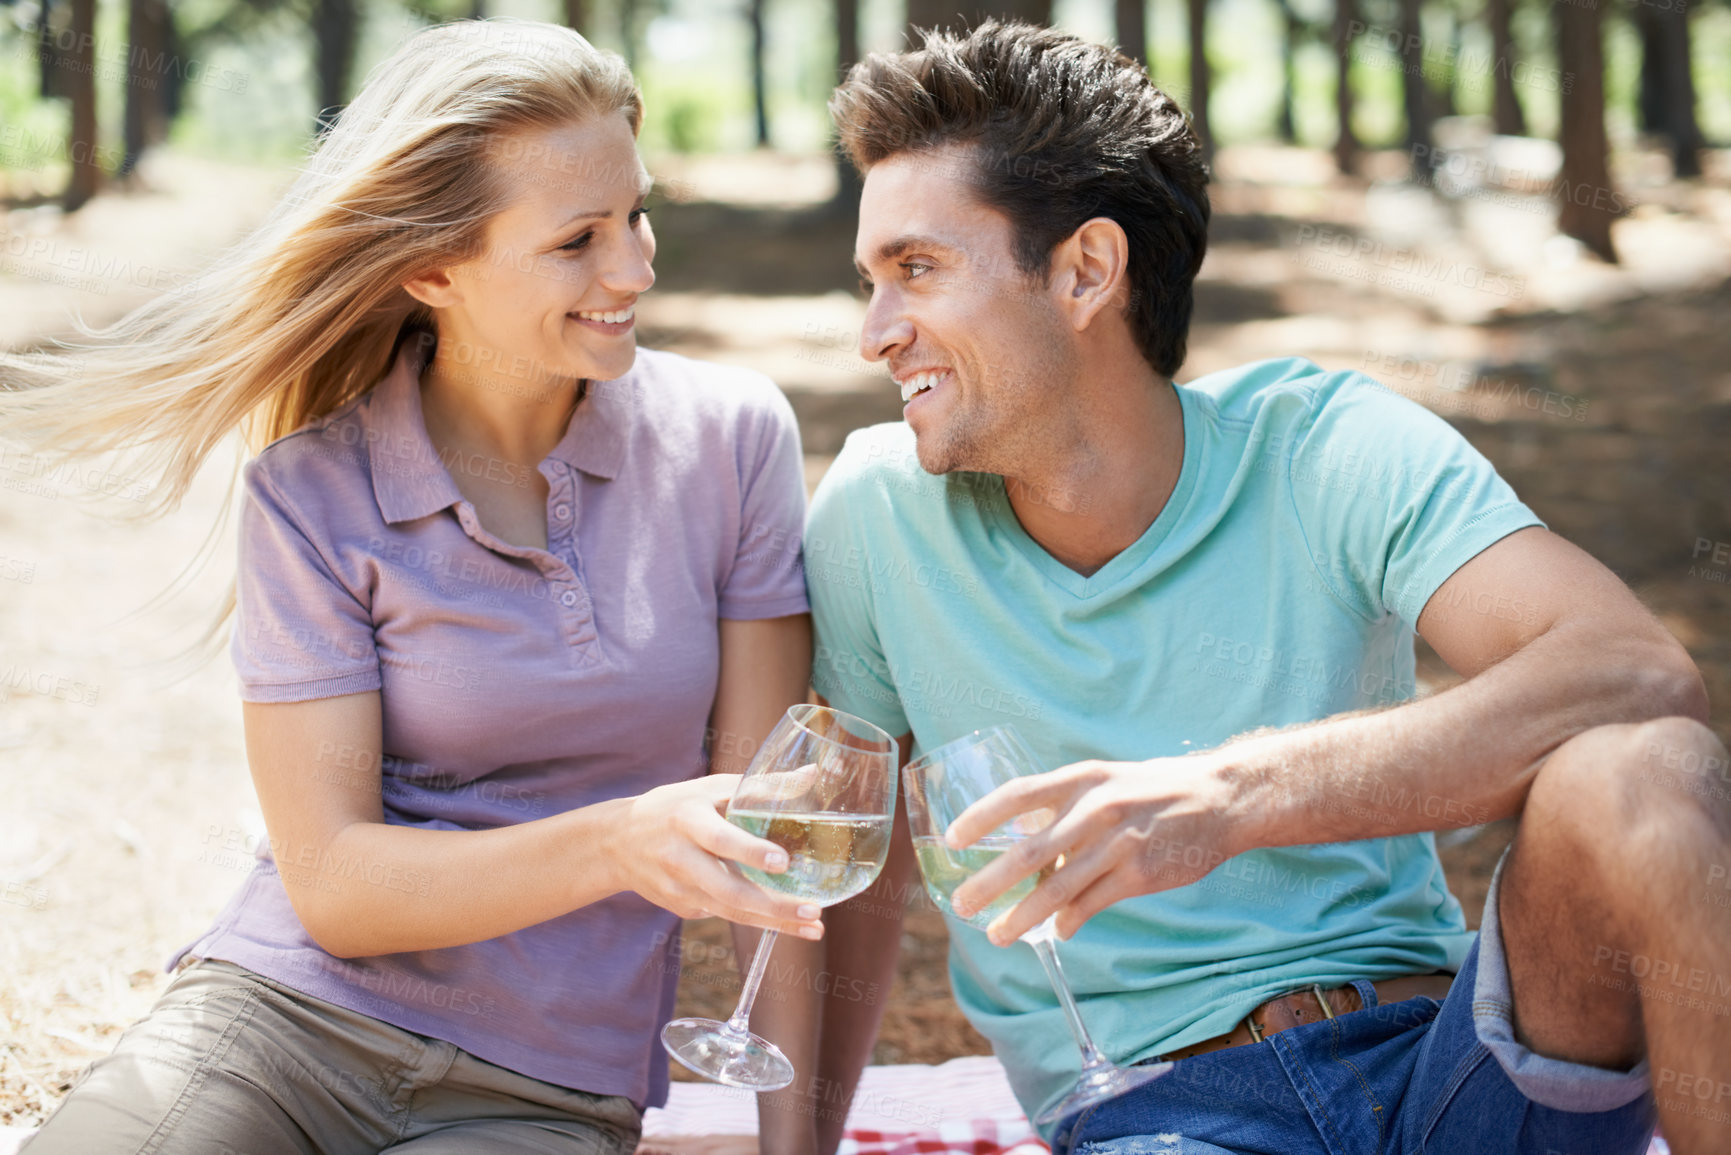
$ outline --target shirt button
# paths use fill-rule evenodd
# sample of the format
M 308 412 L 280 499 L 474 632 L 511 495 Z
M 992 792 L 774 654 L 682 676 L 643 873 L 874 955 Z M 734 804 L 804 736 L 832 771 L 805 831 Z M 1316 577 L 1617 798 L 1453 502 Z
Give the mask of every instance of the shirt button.
M 570 509 L 568 505 L 561 503 L 555 507 L 554 512 L 556 519 L 560 521 L 568 520 L 570 513 Z
M 571 590 L 566 590 L 561 595 L 560 600 L 562 605 L 568 608 L 574 606 L 578 599 L 577 594 Z

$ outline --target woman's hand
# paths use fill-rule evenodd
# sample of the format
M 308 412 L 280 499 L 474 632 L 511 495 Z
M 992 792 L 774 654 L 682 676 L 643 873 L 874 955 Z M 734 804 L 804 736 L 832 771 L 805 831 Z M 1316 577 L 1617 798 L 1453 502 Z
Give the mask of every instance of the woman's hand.
M 722 815 L 741 778 L 736 774 L 712 774 L 702 778 L 657 787 L 626 801 L 623 820 L 613 830 L 609 857 L 618 873 L 619 889 L 630 890 L 683 918 L 718 916 L 730 922 L 818 939 L 822 936 L 821 908 L 809 901 L 764 890 L 728 867 L 725 860 L 739 861 L 773 874 L 787 869 L 788 857 L 775 843 L 755 837 L 725 820 Z

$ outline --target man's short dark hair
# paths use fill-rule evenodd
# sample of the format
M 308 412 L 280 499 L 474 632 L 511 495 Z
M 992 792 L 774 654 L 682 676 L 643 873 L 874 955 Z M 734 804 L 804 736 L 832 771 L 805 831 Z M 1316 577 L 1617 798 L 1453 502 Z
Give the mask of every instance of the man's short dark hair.
M 1158 372 L 1170 378 L 1182 366 L 1193 303 L 1193 280 L 1206 252 L 1208 170 L 1198 143 L 1177 103 L 1153 85 L 1141 67 L 1118 51 L 1032 24 L 987 21 L 968 33 L 926 32 L 921 49 L 897 54 L 873 54 L 855 66 L 829 102 L 843 147 L 860 173 L 890 156 L 960 144 L 973 148 L 972 185 L 985 203 L 1006 214 L 1015 228 L 1014 257 L 1023 273 L 1045 278 L 1053 248 L 1090 218 L 1109 217 L 1125 231 L 1129 242 L 1130 325 L 1143 354 Z

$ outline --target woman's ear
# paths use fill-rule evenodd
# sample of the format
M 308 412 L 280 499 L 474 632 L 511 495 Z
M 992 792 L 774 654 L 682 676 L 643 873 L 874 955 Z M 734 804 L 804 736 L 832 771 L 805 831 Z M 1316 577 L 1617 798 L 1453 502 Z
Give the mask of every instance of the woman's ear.
M 1054 250 L 1053 274 L 1062 274 L 1060 281 L 1066 291 L 1064 303 L 1076 331 L 1085 330 L 1105 306 L 1114 305 L 1122 310 L 1127 298 L 1129 244 L 1123 228 L 1110 218 L 1098 217 L 1084 222 Z
M 444 269 L 436 269 L 402 282 L 403 289 L 416 300 L 434 309 L 447 308 L 460 303 L 461 295 L 448 271 Z

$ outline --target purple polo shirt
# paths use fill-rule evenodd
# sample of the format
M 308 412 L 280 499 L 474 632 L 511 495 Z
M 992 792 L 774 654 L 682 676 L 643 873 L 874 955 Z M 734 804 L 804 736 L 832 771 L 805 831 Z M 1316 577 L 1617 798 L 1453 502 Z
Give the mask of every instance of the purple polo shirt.
M 284 703 L 380 689 L 383 708 L 383 801 L 386 822 L 432 829 L 479 830 L 538 818 L 705 774 L 705 728 L 718 683 L 718 619 L 763 619 L 808 611 L 799 551 L 805 501 L 798 430 L 787 399 L 762 375 L 644 349 L 626 377 L 591 384 L 560 442 L 538 468 L 548 483 L 548 550 L 514 547 L 488 533 L 451 478 L 458 469 L 528 486 L 517 466 L 478 458 L 441 460 L 424 429 L 418 382 L 422 358 L 407 341 L 377 387 L 333 416 L 276 441 L 247 466 L 240 538 L 239 607 L 231 649 L 246 701 Z M 666 1099 L 667 1065 L 657 1034 L 672 1012 L 678 971 L 678 919 L 633 893 L 622 893 L 524 930 L 465 946 L 342 960 L 312 942 L 289 903 L 278 870 L 314 872 L 332 886 L 371 884 L 426 895 L 430 880 L 373 862 L 323 860 L 261 846 L 252 872 L 206 933 L 179 953 L 229 960 L 325 1000 L 457 1045 L 485 1060 L 554 1084 L 658 1106 Z M 354 754 L 329 743 L 303 771 L 309 790 L 353 789 L 367 779 Z

